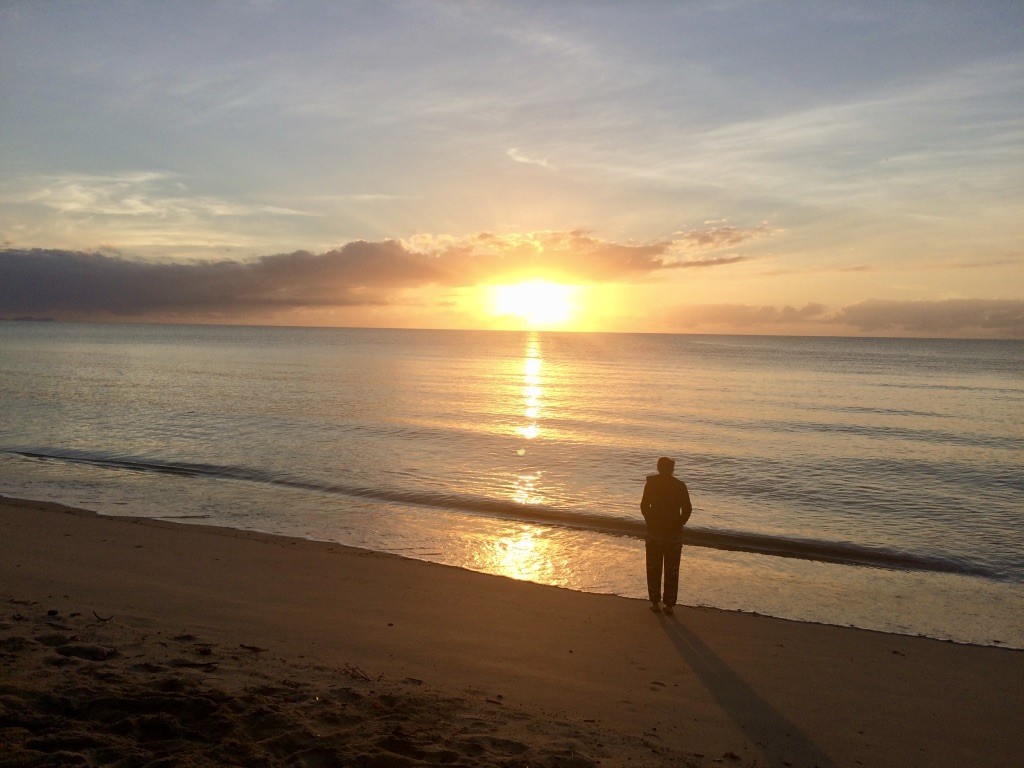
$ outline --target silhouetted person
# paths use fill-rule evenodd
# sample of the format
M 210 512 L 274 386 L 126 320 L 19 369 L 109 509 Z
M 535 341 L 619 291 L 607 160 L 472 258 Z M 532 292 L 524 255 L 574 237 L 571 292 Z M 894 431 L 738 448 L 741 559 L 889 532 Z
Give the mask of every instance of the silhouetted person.
M 646 564 L 648 588 L 652 611 L 672 614 L 677 598 L 683 527 L 690 517 L 692 507 L 686 484 L 673 476 L 675 461 L 666 457 L 660 457 L 657 463 L 658 473 L 647 477 L 640 506 L 647 525 L 646 542 Z M 664 572 L 664 588 L 662 591 L 662 576 Z

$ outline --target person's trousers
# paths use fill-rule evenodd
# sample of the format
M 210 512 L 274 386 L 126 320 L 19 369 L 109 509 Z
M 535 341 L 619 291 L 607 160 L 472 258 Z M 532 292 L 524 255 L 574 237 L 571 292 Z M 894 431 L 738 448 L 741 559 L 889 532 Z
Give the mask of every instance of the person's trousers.
M 677 598 L 680 561 L 682 544 L 655 540 L 646 540 L 646 558 L 647 578 L 650 601 L 654 604 L 661 602 L 669 606 L 675 606 Z M 662 578 L 664 574 L 664 589 L 662 589 Z

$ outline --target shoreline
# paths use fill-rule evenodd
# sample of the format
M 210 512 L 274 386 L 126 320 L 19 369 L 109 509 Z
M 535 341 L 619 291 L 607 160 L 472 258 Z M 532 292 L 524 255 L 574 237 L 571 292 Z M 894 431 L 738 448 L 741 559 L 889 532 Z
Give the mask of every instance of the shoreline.
M 646 604 L 646 600 L 605 592 L 590 592 L 563 586 L 551 585 L 473 570 L 465 566 L 443 563 L 393 552 L 374 550 L 327 540 L 273 533 L 229 526 L 195 522 L 183 523 L 177 521 L 206 519 L 207 516 L 169 516 L 153 517 L 104 514 L 96 511 L 56 502 L 0 495 L 0 508 L 9 503 L 15 506 L 27 505 L 31 507 L 43 505 L 65 514 L 116 520 L 144 525 L 156 525 L 185 526 L 202 530 L 214 535 L 253 537 L 258 540 L 265 538 L 286 542 L 310 543 L 349 551 L 356 555 L 395 558 L 463 572 L 536 585 L 583 595 L 599 595 Z M 922 634 L 899 633 L 866 627 L 792 618 L 749 610 L 680 604 L 678 608 L 713 611 L 722 613 L 763 618 L 802 625 L 846 628 L 864 632 L 901 637 L 913 637 L 962 646 L 1015 651 L 1024 651 L 1023 649 L 1005 645 L 998 640 L 991 643 L 972 642 L 943 638 L 935 638 Z M 854 564 L 850 567 L 867 567 Z
M 442 751 L 452 763 L 583 765 L 713 765 L 738 759 L 742 765 L 1013 765 L 1024 747 L 1018 725 L 1024 715 L 1024 652 L 705 608 L 680 607 L 674 617 L 652 616 L 642 600 L 566 590 L 337 544 L 148 518 L 119 518 L 53 504 L 0 497 L 0 661 L 26 700 L 70 669 L 54 665 L 53 647 L 43 642 L 55 622 L 72 632 L 63 639 L 93 635 L 131 650 L 101 661 L 73 657 L 74 671 L 100 687 L 104 673 L 135 692 L 174 671 L 181 685 L 220 690 L 236 708 L 253 696 L 281 704 L 279 695 L 253 693 L 261 686 L 287 692 L 287 679 L 301 684 L 291 715 L 309 735 L 288 756 L 316 748 L 366 760 L 398 755 L 409 764 L 430 764 Z M 333 687 L 353 712 L 333 712 L 338 722 L 359 721 L 356 730 L 304 719 L 313 700 Z M 389 727 L 420 734 L 389 750 L 375 729 L 386 710 Z M 251 752 L 267 739 L 234 739 Z M 190 655 L 160 658 L 185 642 Z M 249 720 L 241 718 L 231 733 L 248 734 Z M 15 745 L 10 729 L 0 732 L 0 744 Z M 182 658 L 196 667 L 168 666 Z M 376 732 L 372 745 L 359 739 Z
M 858 618 L 838 612 L 833 615 L 808 615 L 803 611 L 787 614 L 784 608 L 777 612 L 759 609 L 756 600 L 753 605 L 725 606 L 707 602 L 687 603 L 689 608 L 715 610 L 742 615 L 763 617 L 809 625 L 854 628 L 886 635 L 926 638 L 960 645 L 1019 650 L 1024 650 L 1024 635 L 1015 629 L 1006 634 L 1006 627 L 985 634 L 966 632 L 934 623 L 928 626 L 916 622 L 893 628 L 892 621 L 878 621 L 877 615 Z M 348 548 L 358 551 L 398 557 L 463 570 L 469 573 L 487 574 L 519 581 L 515 577 L 440 559 L 410 555 L 396 550 L 378 549 L 343 543 L 327 538 L 316 538 L 294 534 L 262 531 L 257 528 L 235 527 L 226 523 L 208 522 L 210 515 L 149 514 L 140 516 L 98 511 L 46 499 L 21 498 L 0 494 L 0 500 L 51 505 L 75 513 L 91 514 L 118 520 L 178 523 L 187 520 L 187 526 L 239 532 Z M 915 568 L 884 567 L 856 562 L 821 562 L 821 564 L 852 568 L 858 571 L 911 575 L 922 572 Z M 583 594 L 607 595 L 632 600 L 641 599 L 639 595 L 607 590 L 595 590 L 541 581 L 531 581 L 540 585 L 547 585 Z M 927 575 L 974 579 L 1001 585 L 1009 583 L 998 579 L 990 579 L 965 572 L 924 571 Z M 891 600 L 902 596 L 892 590 L 883 594 Z M 931 594 L 942 594 L 942 585 L 937 585 Z M 795 560 L 801 563 L 801 558 L 779 557 L 784 561 Z M 760 553 L 760 556 L 772 558 L 773 554 Z M 986 614 L 985 619 L 991 622 L 994 616 Z M 733 550 L 721 549 L 727 553 Z
M 948 557 L 929 556 L 871 544 L 860 544 L 760 533 L 710 529 L 697 526 L 687 526 L 683 532 L 683 544 L 723 552 L 733 552 L 856 567 L 870 567 L 927 573 L 986 578 L 1005 582 L 1008 578 L 980 564 L 957 562 Z M 642 540 L 644 536 L 643 520 L 564 511 L 507 501 L 487 500 L 469 511 L 504 520 L 560 527 L 592 533 L 622 536 Z M 390 491 L 371 492 L 367 489 L 324 486 L 298 480 L 256 479 L 248 473 L 243 476 L 218 473 L 228 467 L 187 466 L 187 474 L 216 478 L 269 483 L 281 487 L 310 491 L 322 491 L 379 502 L 447 509 L 450 503 L 449 498 Z M 68 452 L 58 453 L 14 451 L 13 455 L 23 459 L 64 462 L 79 465 L 155 472 L 166 475 L 178 475 L 186 472 L 186 467 L 176 463 L 105 458 Z

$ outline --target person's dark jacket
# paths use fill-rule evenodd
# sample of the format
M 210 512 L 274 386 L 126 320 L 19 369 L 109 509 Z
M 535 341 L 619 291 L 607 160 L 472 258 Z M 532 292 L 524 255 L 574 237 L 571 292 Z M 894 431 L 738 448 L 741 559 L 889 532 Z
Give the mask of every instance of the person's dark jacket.
M 669 474 L 658 474 L 647 476 L 640 507 L 647 524 L 647 538 L 673 542 L 681 541 L 683 527 L 688 520 L 692 511 L 692 507 L 687 488 L 684 482 Z

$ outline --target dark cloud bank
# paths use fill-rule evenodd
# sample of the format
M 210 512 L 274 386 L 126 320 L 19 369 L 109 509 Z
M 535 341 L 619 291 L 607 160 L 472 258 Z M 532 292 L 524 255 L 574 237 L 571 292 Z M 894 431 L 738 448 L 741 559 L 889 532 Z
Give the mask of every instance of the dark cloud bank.
M 168 264 L 134 261 L 116 255 L 60 250 L 0 250 L 0 315 L 49 314 L 63 317 L 101 315 L 131 317 L 159 314 L 208 314 L 216 316 L 300 308 L 319 308 L 386 303 L 390 291 L 421 285 L 462 286 L 540 270 L 586 281 L 605 281 L 639 276 L 666 269 L 710 267 L 744 260 L 741 256 L 718 256 L 682 259 L 670 254 L 672 241 L 639 245 L 611 243 L 576 232 L 512 238 L 486 235 L 428 250 L 412 250 L 398 241 L 370 242 L 357 241 L 319 255 L 304 251 L 262 257 L 250 262 L 226 261 Z
M 99 314 L 129 317 L 157 313 L 230 315 L 246 312 L 311 307 L 341 306 L 381 302 L 367 289 L 430 281 L 431 269 L 396 244 L 353 243 L 340 250 L 318 255 L 301 252 L 264 257 L 254 262 L 225 261 L 170 264 L 141 262 L 103 254 L 56 250 L 0 250 L 0 313 L 47 313 L 62 316 L 84 316 Z
M 319 255 L 304 251 L 262 257 L 250 262 L 224 260 L 178 264 L 135 261 L 116 255 L 60 250 L 0 249 L 0 319 L 26 316 L 92 320 L 123 318 L 231 319 L 296 310 L 386 304 L 395 290 L 425 285 L 464 286 L 542 271 L 578 281 L 610 281 L 635 279 L 667 270 L 712 268 L 745 260 L 743 256 L 705 252 L 741 242 L 744 234 L 731 230 L 702 235 L 690 232 L 678 240 L 639 245 L 612 243 L 577 232 L 507 237 L 486 234 L 438 247 L 415 249 L 397 241 L 355 242 Z M 717 305 L 682 307 L 669 320 L 682 331 L 710 326 L 762 332 L 773 326 L 793 332 L 801 327 L 883 335 L 973 335 L 1024 338 L 1024 300 L 879 301 L 873 299 L 830 312 L 824 305 L 813 303 L 800 307 Z
M 789 306 L 705 305 L 680 308 L 672 319 L 682 327 L 695 328 L 702 326 L 730 327 L 738 331 L 775 326 L 786 326 L 791 329 L 801 326 L 834 327 L 838 330 L 850 329 L 863 334 L 896 335 L 904 334 L 940 337 L 947 336 L 977 335 L 987 337 L 1024 338 L 1024 300 L 1009 300 L 952 299 L 939 301 L 896 301 L 870 300 L 847 306 L 831 313 L 823 304 L 810 303 L 800 308 Z

